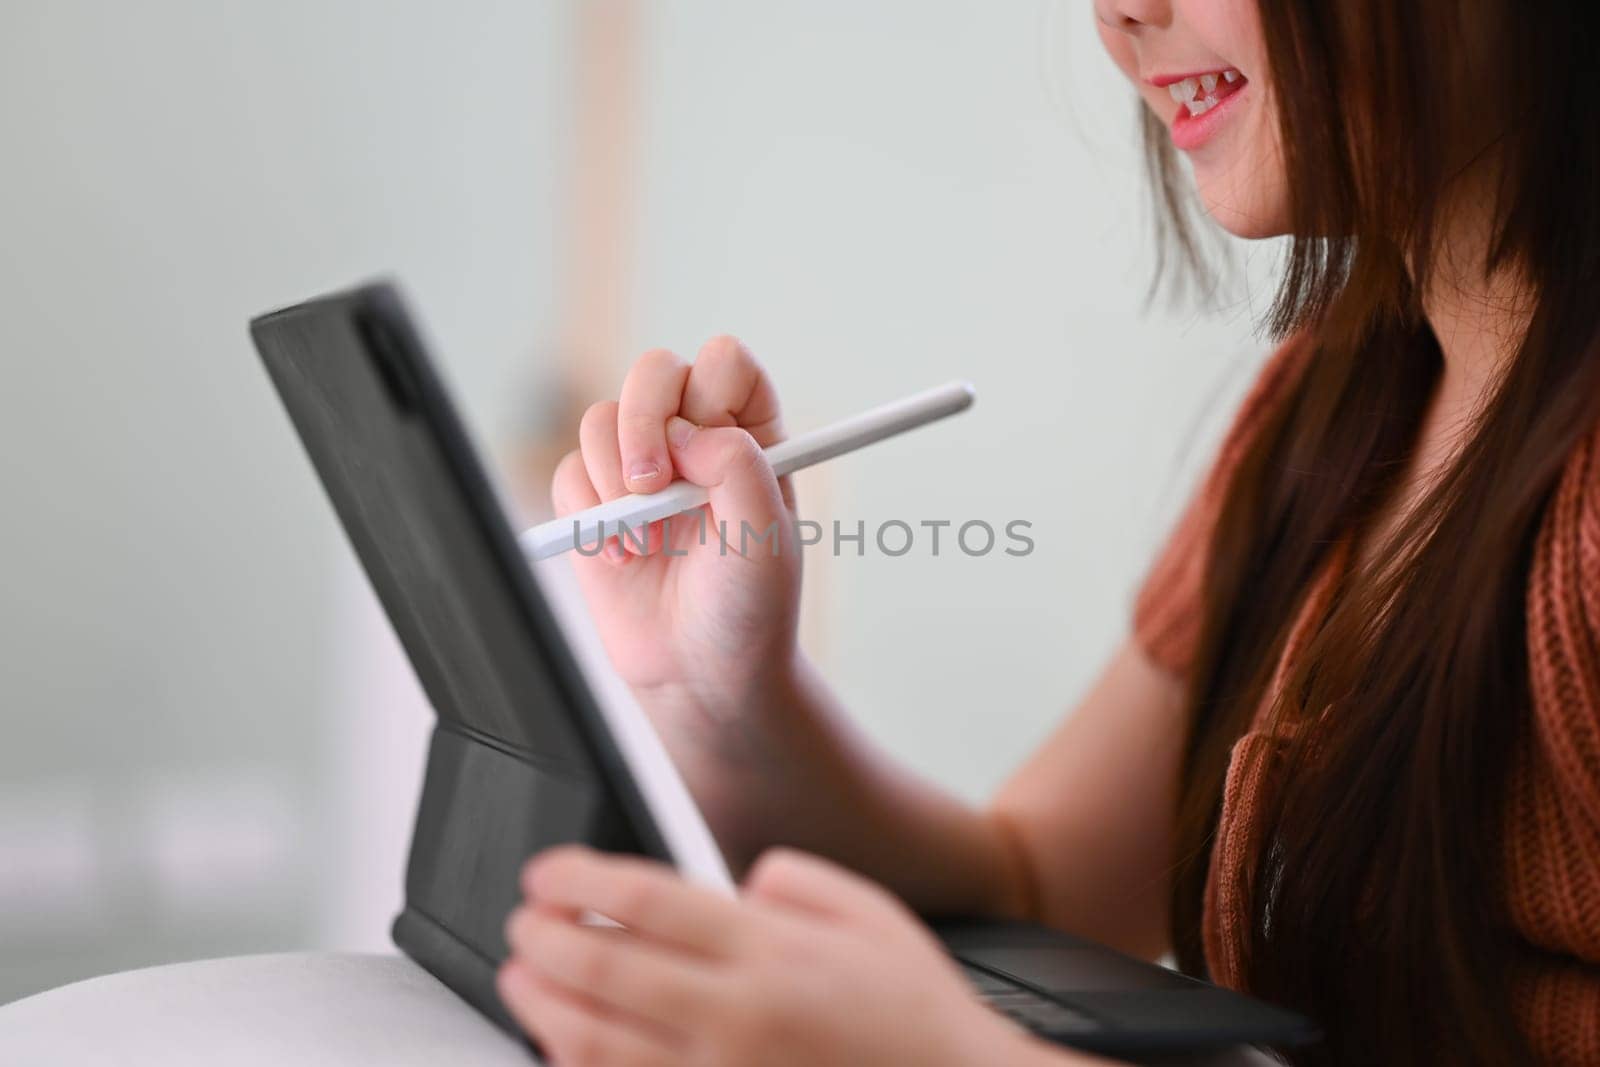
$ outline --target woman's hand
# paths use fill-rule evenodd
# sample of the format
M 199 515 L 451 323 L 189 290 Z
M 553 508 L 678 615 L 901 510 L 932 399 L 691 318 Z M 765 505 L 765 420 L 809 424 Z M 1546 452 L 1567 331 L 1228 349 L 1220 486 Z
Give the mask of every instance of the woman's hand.
M 581 421 L 580 448 L 560 463 L 551 492 L 560 516 L 632 492 L 660 490 L 678 476 L 708 489 L 709 504 L 695 515 L 653 525 L 644 544 L 626 536 L 606 554 L 574 554 L 573 566 L 610 659 L 652 721 L 705 816 L 730 867 L 740 872 L 772 844 L 797 845 L 866 872 L 921 907 L 946 913 L 1018 912 L 1017 865 L 1011 841 L 985 819 L 883 760 L 854 729 L 826 683 L 798 651 L 796 638 L 801 567 L 790 488 L 776 478 L 762 449 L 783 438 L 777 395 L 765 373 L 745 347 L 728 337 L 705 344 L 692 366 L 665 350 L 645 354 L 627 375 L 619 402 L 594 405 Z
M 737 901 L 686 883 L 664 865 L 636 858 L 604 855 L 577 846 L 548 851 L 528 864 L 522 881 L 528 900 L 506 923 L 511 956 L 498 974 L 501 999 L 557 1067 L 597 1064 L 658 1065 L 977 1064 L 1082 1063 L 1035 1041 L 981 1004 L 938 944 L 901 904 L 882 889 L 823 860 L 792 851 L 770 851 L 755 865 Z M 621 923 L 623 930 L 578 923 L 586 909 Z
M 760 717 L 794 691 L 801 563 L 789 486 L 777 480 L 762 450 L 783 438 L 778 398 L 768 376 L 747 349 L 731 337 L 707 342 L 692 365 L 664 349 L 642 355 L 625 378 L 619 401 L 594 404 L 581 420 L 580 449 L 563 458 L 553 480 L 552 499 L 558 517 L 634 492 L 655 492 L 679 477 L 709 489 L 709 506 L 610 541 L 599 555 L 574 553 L 575 571 L 611 661 L 651 717 L 720 837 L 760 836 L 759 828 L 730 829 L 731 812 L 762 809 L 748 791 L 762 780 L 763 753 L 782 748 L 768 737 Z
M 620 674 L 644 699 L 661 692 L 689 697 L 695 705 L 717 711 L 737 706 L 770 672 L 787 668 L 794 657 L 800 571 L 787 486 L 780 487 L 762 450 L 783 438 L 778 398 L 763 369 L 738 341 L 724 336 L 705 344 L 693 365 L 663 349 L 644 354 L 626 375 L 619 400 L 589 407 L 580 425 L 580 447 L 560 462 L 552 485 L 552 502 L 559 517 L 631 493 L 658 491 L 679 476 L 708 489 L 711 503 L 703 508 L 609 541 L 600 555 L 576 555 L 575 567 L 610 657 Z

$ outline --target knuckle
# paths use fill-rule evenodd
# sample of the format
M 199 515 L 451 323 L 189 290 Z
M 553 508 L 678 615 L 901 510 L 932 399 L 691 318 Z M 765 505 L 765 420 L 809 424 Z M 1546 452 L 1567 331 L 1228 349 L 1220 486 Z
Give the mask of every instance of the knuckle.
M 613 917 L 639 925 L 645 924 L 659 905 L 660 895 L 655 884 L 643 879 L 634 879 L 618 891 L 616 908 L 622 915 Z
M 707 341 L 697 359 L 697 363 L 704 363 L 715 369 L 745 365 L 755 365 L 756 361 L 750 349 L 736 337 L 728 334 L 719 334 Z
M 581 451 L 574 449 L 565 453 L 556 465 L 552 479 L 553 484 L 559 484 L 566 480 L 573 478 L 577 474 L 583 472 Z
M 598 402 L 589 406 L 580 419 L 580 437 L 586 437 L 596 431 L 616 422 L 619 407 L 618 402 L 613 400 Z
M 688 365 L 685 360 L 670 350 L 662 348 L 647 350 L 638 358 L 631 373 L 637 374 L 641 373 L 653 376 L 661 372 L 675 372 Z
M 764 453 L 749 432 L 741 428 L 731 427 L 726 432 L 726 442 L 722 447 L 721 456 L 723 467 L 730 469 L 749 470 L 759 467 L 765 460 Z
M 535 855 L 534 862 L 537 871 L 541 872 L 545 879 L 564 883 L 573 876 L 575 863 L 582 858 L 572 850 L 570 846 L 556 845 L 545 849 Z
M 798 868 L 798 858 L 794 852 L 780 848 L 773 848 L 763 853 L 754 864 L 748 877 L 749 886 L 756 891 L 771 890 L 788 884 Z
M 519 994 L 518 1005 L 524 1015 L 538 1028 L 542 1028 L 546 1025 L 549 1006 L 549 997 L 539 985 L 531 985 L 524 988 Z

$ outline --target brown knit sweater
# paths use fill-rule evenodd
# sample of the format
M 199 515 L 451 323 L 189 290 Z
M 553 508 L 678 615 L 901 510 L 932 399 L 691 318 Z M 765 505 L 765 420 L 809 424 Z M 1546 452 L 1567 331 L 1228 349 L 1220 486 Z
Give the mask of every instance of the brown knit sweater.
M 1526 965 L 1513 976 L 1513 1010 L 1534 1051 L 1546 1062 L 1600 1065 L 1600 434 L 1598 428 L 1569 457 L 1539 533 L 1527 588 L 1527 637 L 1534 720 L 1512 752 L 1500 877 L 1509 922 L 1526 948 Z M 1199 635 L 1201 590 L 1210 532 L 1234 468 L 1275 399 L 1284 396 L 1312 353 L 1310 344 L 1292 340 L 1271 357 L 1252 388 L 1223 443 L 1219 457 L 1145 579 L 1134 608 L 1134 635 L 1153 660 L 1181 678 L 1191 666 Z M 1233 749 L 1207 882 L 1203 934 L 1207 962 L 1214 981 L 1237 988 L 1242 986 L 1244 933 L 1252 907 L 1247 876 L 1256 848 L 1257 813 L 1273 802 L 1272 757 L 1282 744 L 1265 729 L 1271 693 L 1254 723 Z M 1334 547 L 1305 597 L 1277 668 L 1276 687 L 1320 620 L 1348 563 L 1348 542 Z

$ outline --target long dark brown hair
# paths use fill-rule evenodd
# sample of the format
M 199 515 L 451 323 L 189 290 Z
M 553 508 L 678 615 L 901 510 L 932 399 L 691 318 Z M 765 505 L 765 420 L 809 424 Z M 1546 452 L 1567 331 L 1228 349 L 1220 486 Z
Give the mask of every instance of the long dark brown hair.
M 1255 858 L 1244 968 L 1249 989 L 1317 1018 L 1328 1036 L 1306 1063 L 1520 1063 L 1530 1058 L 1506 1000 L 1516 952 L 1499 886 L 1506 771 L 1530 713 L 1524 601 L 1535 535 L 1565 460 L 1600 417 L 1600 73 L 1600 5 L 1526 0 L 1265 0 L 1259 6 L 1289 183 L 1293 240 L 1270 325 L 1276 334 L 1304 333 L 1312 355 L 1248 446 L 1229 485 L 1209 549 L 1201 643 L 1189 681 L 1189 732 L 1182 766 L 1171 918 L 1175 950 L 1184 970 L 1203 974 L 1202 899 L 1230 753 L 1262 703 L 1288 628 L 1331 545 L 1357 531 L 1394 494 L 1442 369 L 1441 350 L 1420 311 L 1448 208 L 1459 208 L 1462 175 L 1493 173 L 1480 201 L 1491 221 L 1485 271 L 1514 270 L 1528 296 L 1529 325 L 1454 462 L 1403 522 L 1383 567 L 1352 573 L 1288 676 L 1274 721 L 1299 716 L 1308 729 L 1293 730 Z M 1176 251 L 1196 259 L 1167 139 L 1156 123 L 1148 140 Z

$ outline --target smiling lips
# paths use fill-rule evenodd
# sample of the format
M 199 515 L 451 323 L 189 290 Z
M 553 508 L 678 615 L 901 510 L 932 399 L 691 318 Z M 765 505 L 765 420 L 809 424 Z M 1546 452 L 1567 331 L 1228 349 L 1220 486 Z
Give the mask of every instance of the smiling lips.
M 1224 119 L 1228 108 L 1222 107 L 1248 85 L 1248 80 L 1235 68 L 1224 68 L 1206 72 L 1174 77 L 1170 76 L 1151 79 L 1155 85 L 1166 88 L 1175 102 L 1182 105 L 1170 123 L 1173 144 L 1181 150 L 1190 152 L 1205 143 Z

